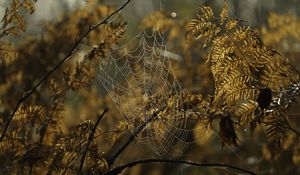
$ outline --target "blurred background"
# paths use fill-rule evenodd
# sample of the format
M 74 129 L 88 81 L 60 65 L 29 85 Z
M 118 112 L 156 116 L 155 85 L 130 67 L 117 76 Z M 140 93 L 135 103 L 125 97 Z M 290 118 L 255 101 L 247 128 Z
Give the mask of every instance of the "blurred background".
M 184 1 L 176 0 L 150 0 L 148 1 L 132 1 L 122 12 L 123 16 L 130 25 L 128 24 L 129 32 L 136 29 L 139 23 L 144 17 L 157 10 L 163 9 L 169 12 L 176 12 L 178 17 L 185 19 L 189 19 L 196 11 L 199 5 L 208 5 L 219 11 L 223 6 L 223 0 L 188 0 Z M 300 10 L 300 5 L 298 0 L 262 0 L 264 1 L 256 0 L 232 0 L 228 2 L 231 15 L 241 18 L 253 27 L 266 25 L 267 23 L 268 15 L 272 12 L 299 16 Z M 29 25 L 27 31 L 32 32 L 41 30 L 40 24 L 42 22 L 55 20 L 65 14 L 70 13 L 76 9 L 86 6 L 88 0 L 64 0 L 60 1 L 56 0 L 45 0 L 36 2 L 36 12 L 27 19 Z M 119 6 L 124 2 L 117 0 L 103 0 L 102 3 Z M 2 0 L 0 2 L 0 15 L 3 16 L 5 8 L 10 1 Z

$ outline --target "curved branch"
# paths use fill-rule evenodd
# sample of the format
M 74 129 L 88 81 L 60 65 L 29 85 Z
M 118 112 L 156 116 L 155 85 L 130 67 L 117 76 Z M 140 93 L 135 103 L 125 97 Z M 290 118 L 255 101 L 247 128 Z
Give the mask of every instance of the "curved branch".
M 88 141 L 85 148 L 82 156 L 80 162 L 79 170 L 78 170 L 80 174 L 82 170 L 82 169 L 86 156 L 86 155 L 88 151 L 88 149 L 93 139 L 94 133 L 95 133 L 98 126 L 101 120 L 105 114 L 108 110 L 109 109 L 105 109 L 104 111 L 98 118 L 93 129 L 88 138 Z
M 155 119 L 158 114 L 157 113 L 153 113 L 152 116 L 147 118 L 147 120 L 134 129 L 134 130 L 129 137 L 126 142 L 122 147 L 118 149 L 116 153 L 115 153 L 111 156 L 108 158 L 107 157 L 107 162 L 110 167 L 114 164 L 115 161 L 120 155 L 130 144 L 134 139 L 147 125 L 148 124 Z
M 45 75 L 44 76 L 31 90 L 23 94 L 19 99 L 13 111 L 5 125 L 5 127 L 2 133 L 0 138 L 0 142 L 2 141 L 8 129 L 13 118 L 21 103 L 23 102 L 34 93 L 37 89 L 44 81 L 48 79 L 48 77 L 60 67 L 73 53 L 76 49 L 80 43 L 90 32 L 94 30 L 100 26 L 104 24 L 107 24 L 109 19 L 116 14 L 122 10 L 126 6 L 131 2 L 131 0 L 127 0 L 127 2 L 125 3 L 118 9 L 105 18 L 102 22 L 99 23 L 94 26 L 90 26 L 87 32 L 81 36 L 78 40 L 75 40 L 75 44 L 74 45 L 70 50 L 66 56 L 53 68 Z
M 294 134 L 296 134 L 297 137 L 300 137 L 300 133 L 290 125 L 289 117 L 287 116 L 286 118 L 288 127 L 290 131 L 291 130 Z
M 300 133 L 295 129 L 289 125 L 289 129 L 295 134 L 298 136 L 296 137 L 300 137 Z
M 160 163 L 179 164 L 184 164 L 199 167 L 207 167 L 216 168 L 223 168 L 238 171 L 244 174 L 246 174 L 257 175 L 254 172 L 237 167 L 226 164 L 210 163 L 198 163 L 189 161 L 179 160 L 158 159 L 157 159 L 148 159 L 144 160 L 140 160 L 128 163 L 124 165 L 116 167 L 110 170 L 103 175 L 117 175 L 121 173 L 124 169 L 130 168 L 140 164 Z

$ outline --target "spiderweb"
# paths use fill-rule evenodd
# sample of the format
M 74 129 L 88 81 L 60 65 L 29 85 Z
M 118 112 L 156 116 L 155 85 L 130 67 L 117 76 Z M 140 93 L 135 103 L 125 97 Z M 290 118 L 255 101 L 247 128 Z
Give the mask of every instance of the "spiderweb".
M 205 134 L 206 130 L 206 125 L 198 127 L 190 126 L 187 117 L 190 117 L 182 107 L 181 101 L 184 93 L 179 84 L 172 69 L 171 61 L 180 61 L 175 53 L 173 54 L 167 50 L 164 42 L 163 35 L 157 30 L 151 31 L 144 31 L 140 33 L 131 41 L 124 46 L 115 48 L 109 53 L 108 58 L 101 60 L 97 77 L 112 99 L 116 107 L 128 123 L 132 125 L 132 131 L 145 123 L 147 124 L 140 133 L 135 138 L 140 142 L 150 146 L 155 154 L 162 157 L 169 155 L 177 155 L 182 156 L 184 151 L 192 144 L 204 138 L 193 137 L 194 133 L 200 133 Z M 243 159 L 232 149 L 226 145 L 233 154 L 243 162 Z M 88 50 L 93 48 L 83 45 L 84 50 Z M 215 136 L 219 137 L 217 133 L 212 130 Z M 242 163 L 247 167 L 251 169 L 246 163 Z M 197 156 L 198 160 L 201 157 Z
M 164 42 L 163 35 L 157 30 L 151 31 L 144 31 L 140 33 L 124 46 L 113 48 L 106 59 L 101 60 L 97 77 L 112 99 L 116 107 L 128 123 L 132 125 L 132 131 L 145 123 L 146 126 L 136 137 L 139 143 L 149 145 L 157 156 L 164 157 L 168 155 L 177 156 L 182 156 L 184 152 L 190 145 L 196 143 L 201 140 L 205 142 L 205 137 L 193 137 L 195 133 L 199 133 L 206 134 L 206 125 L 194 127 L 195 125 L 189 126 L 187 116 L 191 117 L 182 107 L 181 101 L 184 92 L 176 78 L 172 68 L 172 61 L 179 61 L 178 56 L 167 50 Z M 80 50 L 77 50 L 77 54 L 82 58 L 87 51 L 93 48 L 85 44 L 81 44 Z M 240 160 L 247 168 L 252 169 L 233 149 L 226 145 L 230 152 Z M 211 129 L 215 137 L 219 137 L 218 133 Z M 156 112 L 158 115 L 152 120 L 150 120 Z M 209 160 L 216 163 L 219 161 Z M 197 156 L 198 160 L 201 157 Z
M 206 125 L 194 127 L 195 125 L 190 126 L 187 117 L 191 117 L 182 107 L 182 101 L 184 95 L 184 91 L 180 86 L 176 78 L 172 68 L 172 61 L 179 61 L 176 54 L 168 51 L 164 42 L 163 35 L 157 30 L 152 31 L 144 31 L 140 33 L 124 46 L 113 48 L 106 59 L 101 60 L 97 77 L 107 92 L 126 121 L 132 125 L 133 130 L 146 123 L 146 127 L 136 136 L 138 142 L 150 146 L 155 154 L 160 157 L 173 156 L 182 156 L 184 152 L 192 144 L 202 140 L 205 142 L 205 137 L 201 136 L 195 136 L 194 133 L 202 133 L 198 135 L 206 134 Z M 82 57 L 84 57 L 84 53 L 93 48 L 82 43 L 80 51 L 76 52 Z M 233 149 L 226 145 L 231 152 L 243 162 L 244 161 Z M 211 130 L 216 137 L 220 137 L 215 131 Z M 158 115 L 152 120 L 150 120 L 156 112 Z M 251 169 L 246 163 L 242 163 L 247 167 Z M 196 157 L 200 160 L 200 155 Z M 218 161 L 210 160 L 217 163 Z
M 151 145 L 152 149 L 156 154 L 161 155 L 168 153 L 179 154 L 186 149 L 188 142 L 185 142 L 188 136 L 190 131 L 186 130 L 186 120 L 181 111 L 177 108 L 178 104 L 170 102 L 170 98 L 180 97 L 181 89 L 179 84 L 175 77 L 171 64 L 171 59 L 166 49 L 162 35 L 159 31 L 155 30 L 149 33 L 145 31 L 140 33 L 130 42 L 126 46 L 114 49 L 109 55 L 107 59 L 102 61 L 99 65 L 99 71 L 98 78 L 127 122 L 133 125 L 133 129 L 144 123 L 148 123 L 143 130 L 137 137 L 138 141 Z M 166 112 L 165 108 L 169 109 Z

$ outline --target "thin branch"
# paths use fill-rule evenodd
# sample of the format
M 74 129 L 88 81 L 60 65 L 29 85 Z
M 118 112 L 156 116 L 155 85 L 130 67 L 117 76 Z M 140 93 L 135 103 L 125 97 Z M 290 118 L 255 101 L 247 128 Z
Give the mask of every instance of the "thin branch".
M 300 133 L 290 125 L 290 120 L 288 116 L 286 116 L 286 119 L 289 130 L 290 130 L 295 134 L 296 134 L 297 137 L 300 137 Z
M 95 136 L 95 138 L 102 136 L 106 134 L 116 133 L 123 132 L 127 131 L 127 129 L 117 129 L 115 130 L 111 130 L 102 132 Z
M 65 57 L 52 69 L 45 75 L 44 76 L 31 90 L 23 94 L 23 95 L 18 101 L 13 111 L 8 120 L 2 133 L 0 138 L 0 142 L 2 141 L 8 129 L 13 118 L 21 103 L 23 102 L 34 93 L 41 84 L 48 79 L 48 77 L 60 67 L 73 53 L 80 43 L 90 32 L 94 30 L 100 26 L 104 24 L 107 24 L 109 19 L 113 16 L 119 12 L 124 8 L 131 2 L 131 0 L 127 0 L 127 2 L 123 4 L 120 8 L 115 11 L 108 16 L 101 22 L 96 25 L 93 26 L 91 25 L 86 33 L 81 36 L 78 40 L 76 40 L 74 45 Z
M 105 114 L 108 110 L 109 109 L 105 109 L 104 111 L 98 118 L 93 129 L 88 138 L 88 141 L 84 150 L 83 154 L 81 158 L 80 164 L 78 172 L 81 173 L 82 169 L 85 159 L 86 155 L 88 151 L 88 149 L 92 141 L 97 128 L 101 120 Z
M 124 165 L 119 166 L 112 169 L 105 173 L 104 175 L 117 175 L 121 173 L 124 169 L 131 168 L 137 165 L 141 164 L 160 163 L 179 164 L 184 164 L 199 167 L 205 167 L 220 168 L 238 171 L 244 174 L 246 174 L 257 175 L 254 172 L 237 167 L 230 165 L 226 164 L 210 163 L 198 163 L 189 161 L 179 160 L 158 159 L 147 159 L 145 160 L 140 160 L 128 163 Z
M 139 133 L 152 121 L 156 118 L 157 114 L 158 113 L 153 113 L 151 117 L 150 117 L 144 122 L 136 128 L 135 129 L 130 135 L 128 139 L 124 145 L 119 149 L 118 149 L 116 153 L 115 153 L 111 156 L 108 158 L 107 157 L 107 162 L 110 167 L 114 164 L 115 161 L 120 155 L 130 144 Z
M 297 135 L 297 137 L 300 137 L 300 134 L 296 129 L 292 128 L 289 124 L 289 129 Z
M 29 171 L 29 175 L 32 175 L 33 173 L 33 168 L 34 164 L 32 163 L 31 163 Z

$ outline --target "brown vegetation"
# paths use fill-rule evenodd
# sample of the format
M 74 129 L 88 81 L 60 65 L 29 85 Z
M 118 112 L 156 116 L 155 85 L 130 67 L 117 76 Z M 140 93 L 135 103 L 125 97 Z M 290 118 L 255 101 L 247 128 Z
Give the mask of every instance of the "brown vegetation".
M 235 164 L 226 148 L 238 149 L 236 154 L 242 157 L 259 156 L 261 164 L 265 161 L 272 162 L 267 166 L 275 168 L 276 164 L 288 159 L 287 168 L 277 173 L 299 172 L 300 156 L 299 132 L 295 129 L 300 119 L 290 119 L 290 114 L 299 90 L 299 74 L 293 61 L 300 55 L 285 47 L 281 47 L 281 43 L 291 44 L 291 40 L 300 42 L 299 21 L 298 17 L 270 14 L 268 26 L 256 31 L 239 19 L 229 16 L 226 1 L 220 14 L 216 15 L 210 6 L 200 6 L 193 19 L 189 21 L 173 17 L 164 11 L 156 12 L 141 21 L 140 30 L 155 29 L 160 32 L 164 32 L 167 46 L 181 56 L 182 60 L 171 60 L 175 74 L 182 87 L 182 91 L 150 96 L 145 105 L 144 113 L 138 115 L 135 121 L 123 119 L 124 114 L 116 109 L 110 96 L 94 84 L 100 62 L 106 60 L 126 31 L 126 22 L 119 13 L 131 0 L 127 1 L 119 8 L 89 1 L 87 6 L 63 17 L 58 21 L 46 25 L 40 38 L 26 36 L 24 41 L 16 43 L 12 42 L 11 37 L 17 41 L 20 34 L 26 29 L 25 21 L 20 11 L 34 12 L 34 0 L 11 0 L 2 19 L 2 26 L 0 30 L 0 121 L 1 128 L 0 149 L 0 174 L 97 174 L 144 173 L 143 166 L 147 166 L 149 174 L 157 168 L 146 165 L 152 163 L 188 164 L 202 170 L 206 167 L 224 168 L 231 172 L 236 171 L 246 174 L 259 174 L 265 169 L 259 164 L 246 167 L 242 164 Z M 175 130 L 164 130 L 160 122 L 172 123 L 175 119 L 179 122 L 173 125 L 183 130 L 188 130 L 188 134 L 184 139 L 192 139 L 192 141 L 177 139 L 176 141 L 195 143 L 181 153 L 180 157 L 172 157 L 175 149 L 165 149 L 162 159 L 150 159 L 144 149 L 137 148 L 134 140 L 146 130 L 154 131 L 153 143 L 169 144 L 164 142 Z M 79 46 L 84 41 L 93 48 L 86 51 L 82 59 L 76 53 Z M 218 158 L 218 163 L 207 163 L 212 155 Z M 75 105 L 71 100 L 75 93 L 80 99 Z M 123 162 L 122 156 L 128 149 L 131 153 Z M 206 173 L 219 173 L 224 171 L 209 169 Z M 193 161 L 185 161 L 190 154 L 194 154 Z M 162 166 L 161 173 L 168 172 L 167 167 Z M 251 150 L 254 144 L 261 144 L 255 150 Z M 143 164 L 140 170 L 131 167 Z M 110 18 L 117 16 L 115 22 L 109 22 Z M 186 121 L 186 129 L 180 122 Z M 131 168 L 131 171 L 123 172 L 125 168 Z M 135 104 L 130 99 L 126 102 Z M 197 156 L 204 158 L 197 161 Z M 285 151 L 289 156 L 281 154 Z M 273 47 L 280 48 L 278 52 Z M 148 118 L 143 118 L 146 113 Z M 217 138 L 212 133 L 217 133 Z

